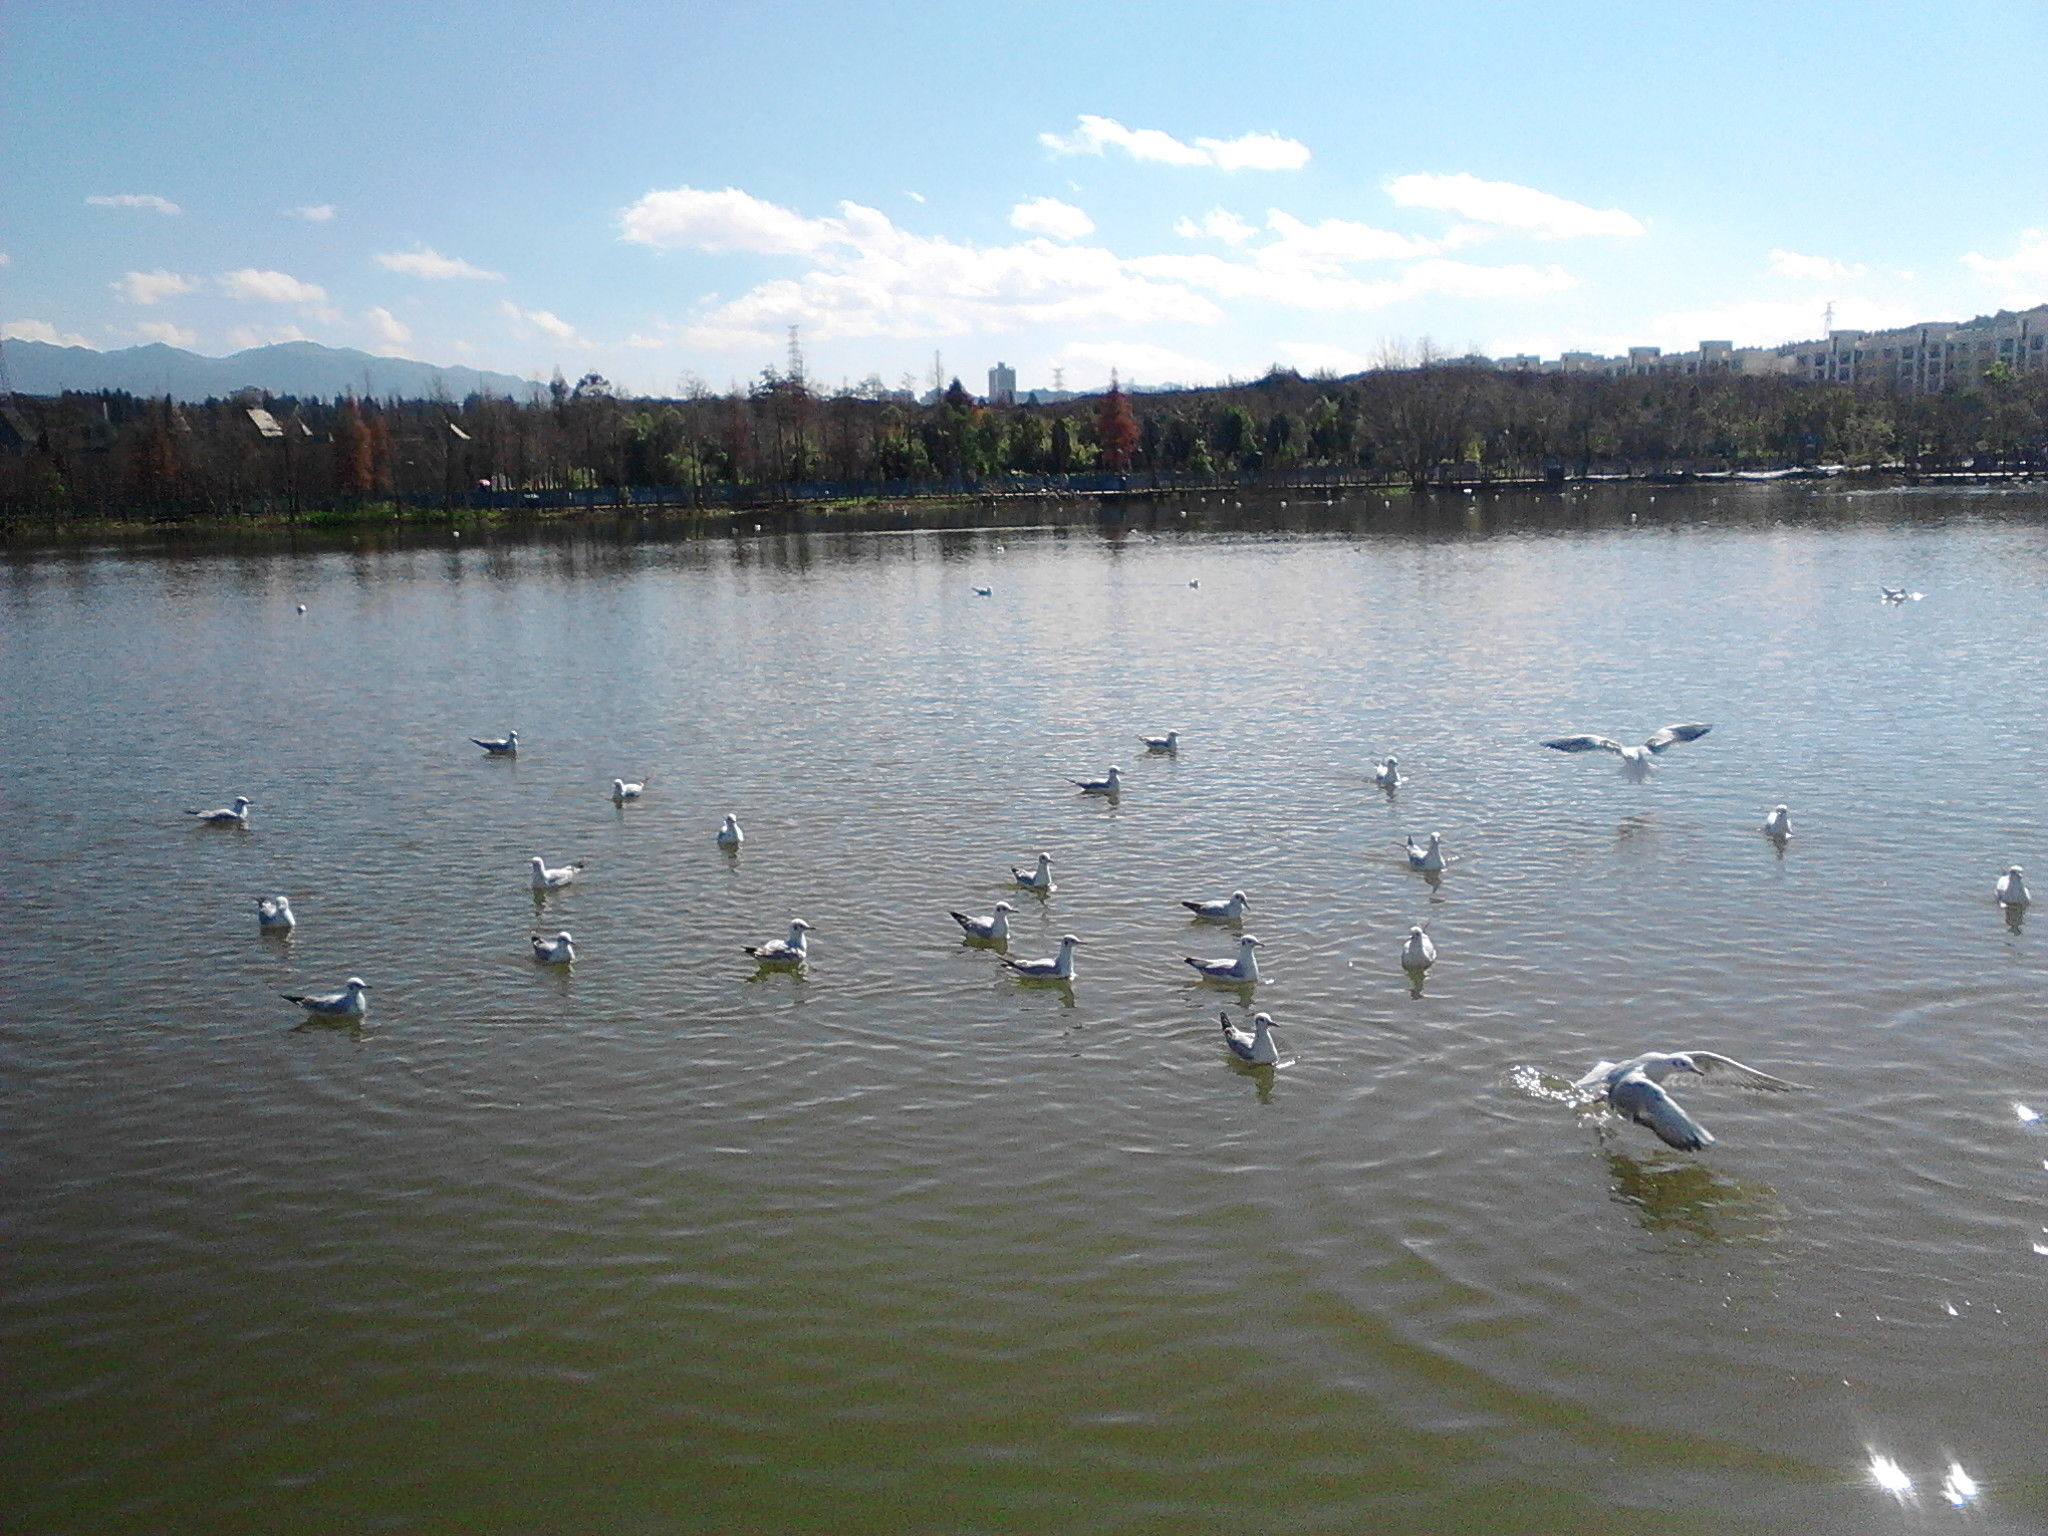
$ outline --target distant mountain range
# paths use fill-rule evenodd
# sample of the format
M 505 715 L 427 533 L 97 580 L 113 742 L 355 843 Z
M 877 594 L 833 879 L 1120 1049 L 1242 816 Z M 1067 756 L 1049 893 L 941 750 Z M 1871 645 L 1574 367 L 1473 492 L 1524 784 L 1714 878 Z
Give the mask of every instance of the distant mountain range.
M 276 395 L 328 398 L 343 395 L 389 399 L 463 398 L 473 392 L 525 398 L 541 385 L 520 377 L 462 367 L 446 367 L 304 342 L 281 343 L 214 358 L 160 344 L 105 351 L 9 339 L 0 348 L 14 390 L 25 395 L 54 396 L 67 391 L 119 390 L 139 395 L 198 401 L 254 387 Z

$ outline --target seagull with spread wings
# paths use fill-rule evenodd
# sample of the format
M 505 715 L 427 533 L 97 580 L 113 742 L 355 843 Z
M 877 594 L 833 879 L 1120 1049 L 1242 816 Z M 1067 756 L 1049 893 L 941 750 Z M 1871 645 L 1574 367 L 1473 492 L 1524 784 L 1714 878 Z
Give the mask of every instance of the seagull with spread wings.
M 1697 1150 L 1715 1139 L 1661 1086 L 1674 1073 L 1692 1073 L 1709 1079 L 1724 1078 L 1741 1086 L 1770 1091 L 1791 1091 L 1803 1086 L 1764 1072 L 1716 1052 L 1697 1050 L 1682 1052 L 1647 1052 L 1620 1062 L 1602 1060 L 1573 1085 L 1575 1090 L 1594 1094 L 1629 1119 L 1653 1131 L 1665 1143 L 1681 1150 Z
M 1597 750 L 1612 752 L 1620 758 L 1621 773 L 1633 780 L 1640 781 L 1648 776 L 1654 758 L 1678 743 L 1697 740 L 1713 729 L 1709 723 L 1668 724 L 1646 739 L 1641 746 L 1626 746 L 1612 738 L 1595 734 L 1582 734 L 1546 740 L 1541 745 L 1567 753 L 1580 753 Z

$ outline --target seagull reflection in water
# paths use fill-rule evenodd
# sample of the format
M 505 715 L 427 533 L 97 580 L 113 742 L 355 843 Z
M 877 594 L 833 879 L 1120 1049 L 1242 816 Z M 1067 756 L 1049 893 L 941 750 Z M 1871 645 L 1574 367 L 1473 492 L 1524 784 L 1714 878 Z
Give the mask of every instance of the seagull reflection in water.
M 1633 1207 L 1646 1230 L 1706 1242 L 1757 1240 L 1770 1236 L 1778 1224 L 1778 1199 L 1774 1189 L 1763 1183 L 1725 1178 L 1698 1161 L 1666 1160 L 1667 1154 L 1653 1154 L 1646 1161 L 1610 1147 L 1604 1152 L 1609 1166 L 1613 1199 Z

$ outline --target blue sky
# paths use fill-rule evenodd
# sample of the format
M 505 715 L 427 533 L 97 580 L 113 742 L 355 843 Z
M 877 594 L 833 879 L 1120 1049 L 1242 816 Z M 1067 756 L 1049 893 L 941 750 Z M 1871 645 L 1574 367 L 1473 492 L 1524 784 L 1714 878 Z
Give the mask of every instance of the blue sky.
M 1003 358 L 1026 385 L 1183 381 L 1254 376 L 1273 363 L 1348 371 L 1415 350 L 1510 352 L 1783 341 L 1818 334 L 1829 301 L 1843 327 L 1959 317 L 2048 300 L 2048 5 L 2030 4 L 1178 3 L 606 4 L 9 3 L 1 13 L 0 334 L 108 348 L 161 339 L 209 354 L 291 337 L 541 377 L 598 371 L 630 389 L 665 393 L 692 376 L 718 389 L 780 362 L 797 323 L 814 381 L 928 379 L 935 351 L 972 388 Z

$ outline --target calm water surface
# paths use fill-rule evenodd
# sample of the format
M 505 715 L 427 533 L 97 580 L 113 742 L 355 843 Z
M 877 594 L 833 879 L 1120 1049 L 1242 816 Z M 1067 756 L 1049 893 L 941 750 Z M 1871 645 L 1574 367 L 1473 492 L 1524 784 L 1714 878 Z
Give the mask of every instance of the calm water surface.
M 2048 1013 L 2048 912 L 2008 924 L 1990 886 L 2016 860 L 2048 898 L 2048 498 L 1767 488 L 1447 509 L 1151 507 L 1119 525 L 665 540 L 586 531 L 381 551 L 17 555 L 0 568 L 7 943 L 0 1077 L 5 1152 L 4 1499 L 8 1532 L 1895 1532 L 2048 1530 Z M 1797 1096 L 1678 1086 L 1717 1144 L 1691 1156 L 1566 1102 L 1559 1089 L 1599 1056 L 1698 1045 L 1812 1084 Z M 1253 1074 L 1223 1056 L 1215 1016 L 1238 995 L 1197 984 L 1179 957 L 1228 953 L 1232 930 L 1187 923 L 1177 900 L 1246 889 L 1289 1068 Z M 1009 896 L 1022 956 L 1085 939 L 1072 990 L 1018 985 L 946 918 Z M 1671 719 L 1715 722 L 1643 786 L 1535 743 L 1566 731 L 1641 737 Z M 301 1028 L 280 991 L 329 990 L 354 973 L 373 985 L 367 1028 Z M 739 949 L 812 921 L 810 974 L 757 976 Z M 1426 919 L 1443 956 L 1418 997 L 1397 967 L 1401 935 Z M 1439 829 L 1456 862 L 1435 884 L 1405 869 L 1396 840 Z M 569 927 L 581 956 L 570 975 L 533 966 L 526 935 Z M 525 860 L 589 864 L 537 913 Z M 200 830 L 181 811 L 252 797 L 248 832 Z M 298 935 L 260 938 L 251 898 L 288 892 Z M 1005 886 L 1043 848 L 1060 886 L 1043 904 Z M 1115 762 L 1128 788 L 1108 805 L 1065 784 Z M 487 761 L 464 740 L 517 726 L 521 757 Z M 1782 857 L 1757 828 L 1781 799 L 1796 830 Z M 1411 781 L 1390 800 L 1367 775 L 1391 751 Z M 1146 758 L 1135 735 L 1179 727 L 1179 759 Z M 711 842 L 728 809 L 749 834 L 734 860 Z M 611 778 L 651 778 L 644 803 L 614 808 Z M 1928 594 L 1887 608 L 1880 580 Z

